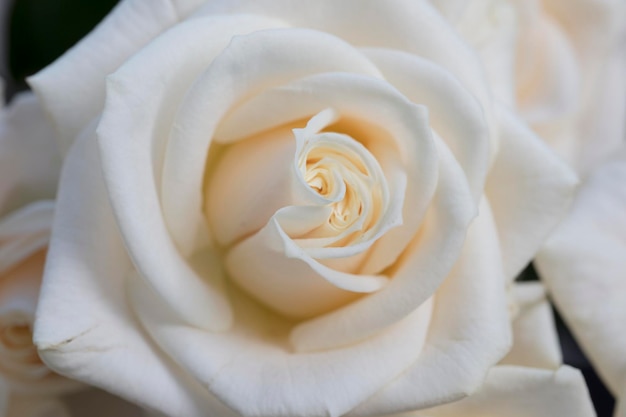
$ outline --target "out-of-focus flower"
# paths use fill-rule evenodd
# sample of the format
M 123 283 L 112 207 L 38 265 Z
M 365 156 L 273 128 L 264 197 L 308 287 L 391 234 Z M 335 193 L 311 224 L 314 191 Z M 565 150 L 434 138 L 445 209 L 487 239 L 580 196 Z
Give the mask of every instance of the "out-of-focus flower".
M 537 263 L 541 277 L 552 294 L 561 313 L 585 351 L 614 395 L 623 396 L 626 372 L 623 354 L 626 348 L 620 327 L 626 320 L 622 299 L 626 290 L 623 284 L 626 230 L 622 218 L 626 188 L 623 171 L 624 161 L 614 157 L 626 144 L 626 2 L 619 0 L 494 0 L 459 2 L 434 0 L 438 6 L 457 27 L 464 37 L 477 48 L 500 100 L 517 109 L 533 127 L 584 179 L 584 184 L 568 218 L 538 257 Z
M 559 309 L 564 312 L 568 323 L 585 351 L 612 392 L 622 400 L 616 415 L 626 417 L 626 410 L 623 403 L 626 392 L 626 335 L 623 329 L 626 322 L 626 305 L 624 301 L 626 288 L 626 150 L 622 152 L 594 171 L 583 184 L 577 196 L 572 212 L 551 238 L 536 260 L 539 271 L 550 287 L 554 299 Z
M 476 48 L 487 70 L 488 77 L 495 89 L 497 99 L 516 109 L 544 140 L 564 158 L 582 177 L 621 147 L 626 135 L 626 2 L 619 0 L 432 0 L 444 13 L 469 43 Z
M 60 157 L 52 128 L 45 119 L 37 100 L 31 93 L 24 93 L 15 97 L 10 106 L 0 110 L 0 376 L 5 382 L 9 397 L 7 416 L 62 416 L 64 412 L 62 406 L 53 397 L 74 388 L 79 384 L 52 373 L 40 359 L 32 339 L 32 331 L 54 209 L 52 198 L 55 194 L 60 166 Z

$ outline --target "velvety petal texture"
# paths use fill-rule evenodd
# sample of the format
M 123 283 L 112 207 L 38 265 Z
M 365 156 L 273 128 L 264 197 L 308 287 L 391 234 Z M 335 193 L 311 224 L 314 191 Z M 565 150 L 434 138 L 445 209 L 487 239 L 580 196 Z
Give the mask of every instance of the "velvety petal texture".
M 125 281 L 132 268 L 118 232 L 107 197 L 100 169 L 90 169 L 100 164 L 93 132 L 86 132 L 66 158 L 57 203 L 58 215 L 55 219 L 48 257 L 47 274 L 42 287 L 34 335 L 34 340 L 44 361 L 58 372 L 107 390 L 134 402 L 170 415 L 204 416 L 206 408 L 226 417 L 233 415 L 202 393 L 197 383 L 181 373 L 171 361 L 163 358 L 158 350 L 144 335 L 126 302 Z M 83 210 L 86 204 L 90 210 Z
M 512 329 L 520 331 L 521 352 L 511 351 L 512 362 L 555 365 L 559 358 L 554 351 L 541 290 L 521 291 L 516 324 L 512 326 L 508 292 L 513 277 L 527 264 L 567 207 L 575 179 L 519 119 L 496 102 L 479 58 L 428 1 L 226 1 L 124 0 L 96 30 L 70 52 L 31 80 L 59 131 L 66 155 L 35 331 L 35 341 L 45 362 L 58 372 L 115 393 L 152 411 L 170 416 L 318 417 L 377 416 L 424 409 L 463 398 L 477 390 L 512 346 Z M 520 373 L 520 385 L 547 384 L 552 375 Z M 516 387 L 517 376 L 505 375 L 493 387 Z M 537 318 L 541 335 L 535 341 L 526 333 Z

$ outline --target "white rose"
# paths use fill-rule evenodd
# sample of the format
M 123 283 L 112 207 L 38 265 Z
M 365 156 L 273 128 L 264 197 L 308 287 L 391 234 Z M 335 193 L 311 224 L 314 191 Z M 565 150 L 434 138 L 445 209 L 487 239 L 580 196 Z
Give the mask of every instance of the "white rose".
M 369 416 L 420 409 L 459 399 L 479 388 L 487 372 L 510 348 L 510 325 L 504 289 L 528 262 L 567 207 L 576 178 L 514 115 L 492 102 L 490 88 L 473 53 L 426 1 L 323 1 L 295 3 L 284 1 L 205 2 L 136 0 L 122 2 L 106 20 L 78 46 L 30 81 L 55 122 L 68 154 L 63 171 L 52 240 L 34 336 L 44 360 L 56 370 L 170 416 Z
M 48 199 L 54 196 L 60 168 L 60 159 L 52 128 L 45 118 L 36 98 L 30 93 L 22 93 L 14 98 L 10 106 L 0 110 L 0 376 L 5 382 L 2 389 L 6 392 L 8 403 L 4 415 L 26 417 L 39 415 L 43 412 L 50 413 L 56 403 L 52 397 L 76 388 L 78 384 L 55 374 L 42 363 L 32 340 L 32 331 L 55 203 Z
M 468 1 L 432 0 L 455 25 L 466 40 L 476 47 L 487 69 L 491 83 L 496 86 L 497 98 L 518 109 L 528 123 L 580 174 L 585 175 L 621 147 L 626 134 L 626 3 L 621 0 L 477 0 Z

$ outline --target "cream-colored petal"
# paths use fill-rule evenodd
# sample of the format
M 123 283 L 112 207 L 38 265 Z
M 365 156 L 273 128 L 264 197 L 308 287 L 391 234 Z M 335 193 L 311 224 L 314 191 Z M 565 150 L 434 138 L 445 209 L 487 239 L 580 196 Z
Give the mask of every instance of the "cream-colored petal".
M 70 146 L 86 125 L 102 111 L 105 101 L 105 78 L 146 44 L 180 20 L 200 5 L 198 0 L 124 0 L 87 36 L 55 62 L 29 79 L 30 85 L 41 99 L 46 110 L 54 122 L 62 152 L 66 153 Z
M 212 138 L 220 122 L 237 104 L 272 87 L 285 84 L 303 77 L 320 72 L 338 71 L 370 74 L 376 69 L 365 57 L 345 42 L 328 34 L 302 29 L 277 29 L 260 31 L 248 35 L 235 37 L 199 78 L 181 105 L 168 146 L 164 164 L 163 193 L 164 208 L 168 214 L 170 230 L 184 250 L 190 246 L 187 242 L 202 226 L 203 182 L 209 148 L 213 139 L 219 142 L 219 137 Z M 244 120 L 243 126 L 255 126 L 255 120 Z M 242 62 L 255 62 L 255 65 L 241 65 Z M 275 109 L 273 113 L 280 116 L 279 109 Z
M 483 386 L 475 393 L 463 400 L 443 406 L 414 413 L 401 414 L 402 417 L 424 416 L 433 417 L 552 417 L 558 416 L 585 417 L 594 417 L 595 413 L 584 379 L 580 371 L 568 366 L 563 366 L 556 371 L 530 368 L 503 366 L 497 366 L 490 371 Z
M 4 273 L 18 263 L 24 260 L 36 252 L 45 248 L 48 244 L 50 231 L 54 209 L 54 202 L 50 201 L 37 201 L 26 206 L 6 216 L 0 220 L 0 274 Z
M 218 157 L 208 162 L 212 171 L 209 181 L 206 181 L 205 198 L 205 207 L 211 231 L 218 244 L 228 246 L 244 237 L 256 232 L 265 225 L 270 217 L 280 208 L 292 204 L 294 199 L 292 188 L 293 176 L 293 161 L 296 150 L 296 143 L 291 128 L 278 128 L 236 143 L 220 153 Z
M 164 154 L 169 142 L 178 142 L 176 137 L 170 138 L 170 132 L 178 130 L 174 119 L 183 97 L 199 74 L 230 41 L 232 36 L 274 25 L 275 21 L 263 18 L 245 16 L 220 19 L 194 19 L 178 25 L 144 49 L 109 78 L 106 108 L 98 128 L 98 141 L 101 149 L 105 179 L 111 192 L 111 200 L 132 258 L 142 273 L 168 302 L 188 320 L 203 328 L 220 329 L 228 327 L 232 318 L 228 309 L 227 300 L 220 288 L 211 286 L 184 259 L 207 244 L 208 233 L 201 207 L 201 192 L 202 172 L 197 173 L 198 178 L 183 176 L 185 187 L 181 183 L 181 172 L 169 173 Z M 188 183 L 198 184 L 191 201 L 180 201 L 177 188 L 186 188 Z M 191 215 L 181 212 L 180 205 L 187 207 L 194 202 L 198 203 Z M 177 52 L 164 64 L 162 57 L 163 48 Z M 197 155 L 207 156 L 199 148 L 192 148 Z M 162 88 L 163 82 L 168 88 Z
M 487 181 L 486 194 L 492 207 L 499 235 L 506 277 L 511 281 L 528 264 L 548 235 L 563 217 L 570 204 L 574 194 L 577 181 L 575 174 L 526 126 L 516 116 L 500 106 L 497 110 L 497 117 L 501 139 L 501 148 Z
M 387 330 L 362 342 L 340 348 L 316 352 L 298 353 L 290 349 L 287 336 L 292 323 L 281 319 L 245 296 L 232 289 L 236 315 L 235 326 L 228 331 L 220 334 L 208 332 L 189 326 L 179 320 L 161 304 L 149 287 L 136 278 L 131 285 L 131 298 L 138 315 L 150 334 L 163 350 L 208 389 L 214 393 L 226 404 L 245 417 L 341 416 L 396 377 L 419 356 L 426 335 L 432 305 L 429 301 Z
M 510 291 L 510 307 L 512 311 L 513 341 L 513 346 L 506 356 L 500 361 L 499 365 L 510 365 L 548 369 L 556 369 L 562 364 L 562 360 L 559 341 L 551 307 L 542 284 L 537 282 L 522 282 L 514 284 Z
M 438 186 L 430 211 L 427 215 L 419 235 L 410 245 L 396 265 L 389 273 L 391 280 L 383 289 L 343 308 L 300 324 L 292 330 L 291 341 L 298 351 L 314 350 L 351 343 L 366 339 L 406 316 L 432 295 L 449 273 L 457 259 L 463 243 L 469 222 L 474 217 L 476 208 L 461 170 L 445 145 L 439 143 L 440 156 Z
M 453 73 L 484 107 L 488 107 L 490 101 L 488 89 L 480 62 L 472 49 L 468 47 L 430 3 L 423 1 L 401 0 L 389 0 L 382 2 L 375 0 L 351 0 L 339 2 L 331 0 L 323 0 L 312 2 L 301 2 L 296 5 L 289 0 L 228 0 L 207 2 L 197 13 L 202 14 L 214 14 L 249 13 L 273 16 L 282 19 L 295 27 L 305 27 L 333 34 L 358 47 L 378 47 L 403 50 L 430 60 L 446 68 Z
M 0 217 L 4 215 L 34 201 L 41 199 L 50 199 L 55 195 L 61 163 L 60 153 L 57 148 L 55 133 L 53 128 L 44 115 L 40 104 L 36 97 L 30 92 L 23 92 L 14 97 L 9 107 L 0 111 Z
M 429 407 L 456 400 L 473 393 L 480 387 L 489 369 L 503 357 L 511 346 L 511 331 L 506 302 L 505 285 L 499 252 L 497 232 L 487 201 L 483 200 L 480 209 L 480 215 L 471 223 L 463 250 L 453 270 L 437 290 L 434 299 L 435 304 L 427 341 L 419 358 L 404 373 L 350 413 L 349 417 L 366 416 L 377 416 Z
M 381 70 L 385 78 L 389 82 L 413 102 L 428 107 L 430 125 L 446 143 L 465 172 L 474 198 L 479 201 L 484 188 L 484 184 L 489 165 L 490 143 L 489 130 L 485 119 L 483 107 L 448 70 L 419 57 L 398 51 L 381 49 L 366 49 L 365 53 Z
M 209 409 L 221 416 L 231 417 L 225 409 L 214 401 L 198 384 L 186 376 L 148 340 L 127 304 L 125 280 L 132 266 L 121 238 L 108 200 L 95 141 L 91 134 L 78 140 L 66 158 L 57 204 L 58 212 L 53 227 L 53 234 L 48 255 L 48 261 L 35 322 L 34 340 L 45 363 L 59 373 L 112 392 L 134 402 L 160 411 L 167 415 L 203 417 Z
M 395 262 L 416 233 L 432 197 L 437 182 L 435 147 L 425 108 L 411 103 L 392 86 L 376 78 L 354 74 L 326 73 L 305 78 L 284 86 L 269 90 L 248 101 L 226 117 L 215 136 L 223 141 L 231 141 L 259 130 L 267 129 L 279 122 L 294 121 L 318 112 L 330 106 L 342 117 L 350 119 L 346 126 L 339 123 L 339 128 L 356 129 L 350 135 L 363 143 L 377 160 L 386 174 L 393 204 L 386 222 L 393 225 L 397 224 L 400 206 L 403 200 L 402 226 L 388 231 L 375 246 L 362 268 L 363 273 L 377 273 Z M 246 120 L 253 120 L 252 130 L 243 129 Z M 406 187 L 402 184 L 406 175 Z
M 626 348 L 626 337 L 622 331 L 626 316 L 626 306 L 623 301 L 626 288 L 624 273 L 626 269 L 626 220 L 624 208 L 626 204 L 626 155 L 623 151 L 618 158 L 595 171 L 583 184 L 573 204 L 572 211 L 547 242 L 536 259 L 537 267 L 559 310 L 579 343 L 605 382 L 615 395 L 620 394 L 626 380 L 626 362 L 623 353 Z

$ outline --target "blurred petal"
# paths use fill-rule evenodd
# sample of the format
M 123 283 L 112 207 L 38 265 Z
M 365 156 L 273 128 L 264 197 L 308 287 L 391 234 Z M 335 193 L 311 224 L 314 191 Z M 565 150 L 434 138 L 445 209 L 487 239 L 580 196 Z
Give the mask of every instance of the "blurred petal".
M 0 220 L 0 274 L 5 272 L 34 253 L 45 248 L 48 244 L 54 209 L 54 202 L 50 201 L 37 201 L 11 213 Z
M 483 106 L 486 113 L 490 112 L 489 105 L 490 101 L 488 89 L 480 62 L 472 49 L 467 46 L 429 2 L 408 0 L 389 0 L 382 2 L 374 0 L 351 0 L 338 2 L 333 0 L 320 0 L 312 2 L 299 2 L 297 6 L 289 0 L 223 0 L 207 2 L 197 13 L 202 14 L 214 14 L 247 13 L 274 16 L 295 27 L 311 28 L 335 35 L 353 45 L 359 47 L 379 47 L 403 50 L 427 59 L 451 71 Z
M 504 264 L 505 275 L 510 281 L 530 262 L 548 235 L 557 225 L 570 205 L 577 181 L 574 173 L 528 128 L 512 114 L 500 106 L 497 112 L 501 141 L 501 148 L 487 181 L 486 193 L 492 207 L 499 236 Z
M 14 98 L 10 106 L 0 113 L 0 216 L 36 200 L 53 198 L 55 194 L 61 164 L 61 160 L 55 137 L 54 130 L 43 114 L 40 104 L 32 93 L 21 93 Z
M 401 414 L 397 417 L 416 417 L 420 416 L 439 417 L 553 417 L 559 416 L 576 417 L 596 417 L 584 379 L 580 371 L 568 366 L 563 366 L 556 371 L 507 366 L 497 366 L 490 371 L 482 387 L 467 399 L 439 407 L 414 413 Z
M 225 267 L 232 279 L 244 289 L 270 307 L 288 316 L 300 319 L 318 316 L 355 299 L 358 293 L 369 293 L 380 290 L 389 280 L 384 276 L 343 273 L 327 267 L 307 255 L 305 251 L 286 235 L 279 223 L 282 214 L 288 209 L 299 209 L 299 207 L 289 207 L 280 210 L 258 233 L 238 244 L 228 252 L 225 262 Z M 299 218 L 309 215 L 310 210 L 299 210 Z
M 500 361 L 499 365 L 510 365 L 549 369 L 557 369 L 562 363 L 560 347 L 551 307 L 542 284 L 537 282 L 522 282 L 513 284 L 512 293 L 514 314 L 513 327 L 513 345 L 507 356 Z
M 613 393 L 620 394 L 626 380 L 626 334 L 623 330 L 626 322 L 626 305 L 624 301 L 626 286 L 624 275 L 626 268 L 626 197 L 626 153 L 622 152 L 618 158 L 595 171 L 584 183 L 574 202 L 572 211 L 548 241 L 537 257 L 538 269 L 559 310 L 581 346 Z

